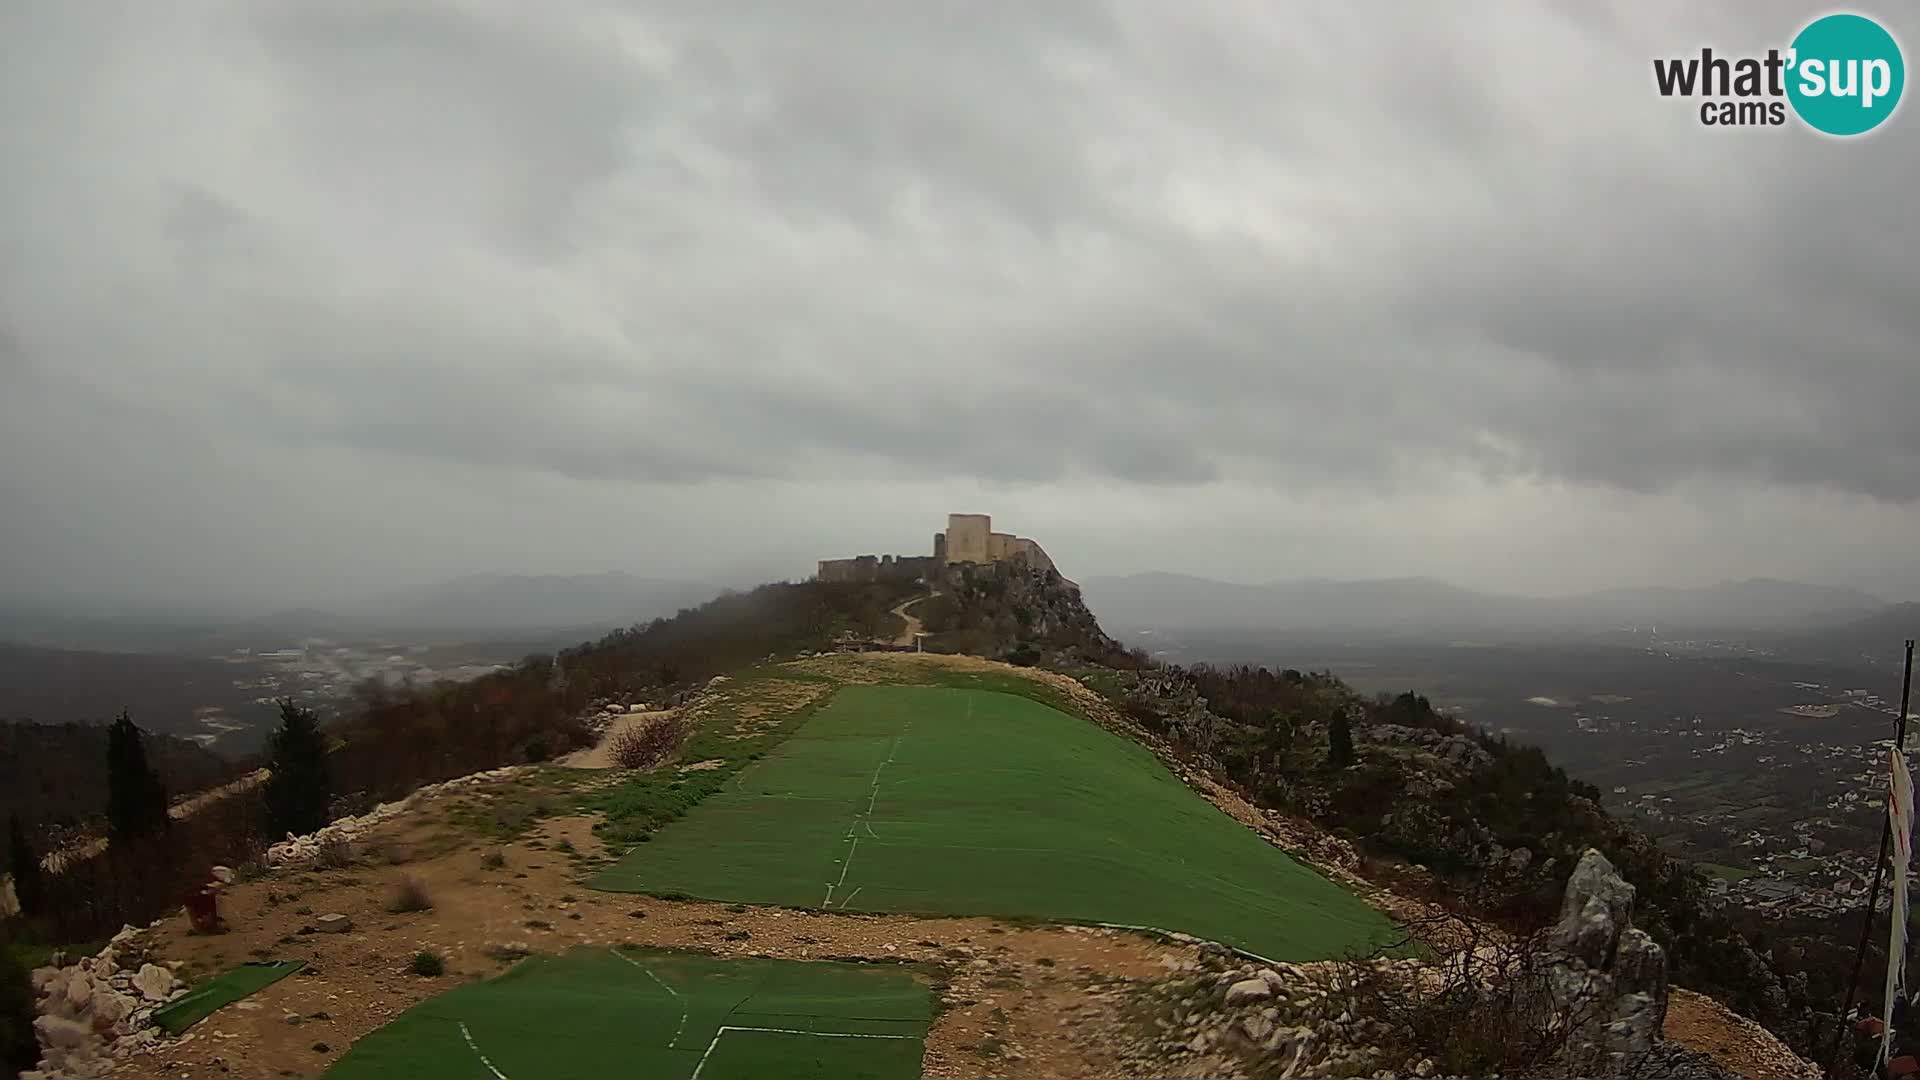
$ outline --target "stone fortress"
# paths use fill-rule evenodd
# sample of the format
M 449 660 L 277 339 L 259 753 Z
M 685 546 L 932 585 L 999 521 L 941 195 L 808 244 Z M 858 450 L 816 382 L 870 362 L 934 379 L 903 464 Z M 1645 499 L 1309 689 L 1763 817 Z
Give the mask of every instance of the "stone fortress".
M 1021 564 L 1040 569 L 1057 570 L 1052 560 L 1035 540 L 992 530 L 990 514 L 949 514 L 947 529 L 934 534 L 932 555 L 863 555 L 850 558 L 819 560 L 817 580 L 832 582 L 932 579 L 944 566 L 955 564 L 989 565 L 1004 562 Z

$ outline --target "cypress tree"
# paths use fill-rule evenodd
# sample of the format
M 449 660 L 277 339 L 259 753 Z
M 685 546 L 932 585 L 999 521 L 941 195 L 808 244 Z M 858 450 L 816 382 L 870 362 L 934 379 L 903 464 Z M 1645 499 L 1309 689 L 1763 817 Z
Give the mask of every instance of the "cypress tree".
M 1329 763 L 1336 768 L 1344 768 L 1354 763 L 1355 755 L 1349 723 L 1344 710 L 1335 712 L 1329 723 Z
M 124 710 L 109 728 L 108 751 L 108 820 L 110 836 L 116 840 L 136 838 L 164 829 L 168 823 L 166 794 L 158 774 L 147 762 L 142 733 Z
M 326 826 L 331 795 L 326 743 L 317 715 L 288 698 L 279 702 L 281 723 L 270 739 L 270 775 L 265 786 L 264 797 L 274 835 L 305 835 Z

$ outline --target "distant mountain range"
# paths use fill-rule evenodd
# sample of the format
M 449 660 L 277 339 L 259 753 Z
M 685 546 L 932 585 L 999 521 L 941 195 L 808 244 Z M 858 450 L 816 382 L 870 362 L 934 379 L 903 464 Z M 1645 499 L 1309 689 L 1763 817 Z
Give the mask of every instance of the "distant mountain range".
M 467 629 L 523 631 L 555 628 L 628 626 L 708 601 L 723 590 L 716 585 L 642 578 L 622 571 L 579 575 L 482 575 L 463 577 L 431 585 L 398 590 L 371 597 L 338 614 L 406 628 L 440 630 Z
M 1689 588 L 1614 589 L 1556 598 L 1522 597 L 1476 591 L 1425 578 L 1336 581 L 1317 580 L 1247 585 L 1167 573 L 1148 573 L 1122 577 L 1092 578 L 1082 583 L 1088 604 L 1108 627 L 1135 629 L 1256 629 L 1459 636 L 1478 635 L 1508 636 L 1548 632 L 1591 632 L 1657 628 L 1663 636 L 1714 631 L 1783 633 L 1839 626 L 1889 609 L 1887 602 L 1857 590 L 1760 579 Z
M 248 616 L 140 614 L 79 615 L 28 609 L 0 610 L 0 640 L 63 649 L 204 654 L 239 648 L 270 648 L 312 637 L 355 639 L 378 637 L 451 643 L 525 639 L 569 643 L 680 611 L 713 598 L 723 590 L 717 585 L 644 578 L 620 572 L 578 575 L 477 575 L 346 599 L 330 608 L 295 608 Z

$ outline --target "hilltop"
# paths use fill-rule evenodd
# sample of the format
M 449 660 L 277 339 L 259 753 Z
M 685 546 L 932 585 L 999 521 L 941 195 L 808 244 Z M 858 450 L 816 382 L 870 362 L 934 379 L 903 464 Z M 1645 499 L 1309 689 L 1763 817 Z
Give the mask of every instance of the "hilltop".
M 1051 567 L 1011 562 L 944 567 L 920 580 L 782 583 L 730 596 L 469 682 L 391 692 L 334 725 L 333 767 L 342 810 L 374 810 L 363 825 L 340 826 L 340 868 L 299 871 L 287 888 L 285 860 L 328 858 L 328 840 L 288 849 L 260 883 L 232 894 L 247 935 L 196 943 L 175 917 L 158 946 L 206 971 L 232 961 L 242 944 L 283 951 L 328 907 L 374 925 L 341 941 L 305 939 L 320 967 L 377 977 L 402 1006 L 433 987 L 389 975 L 394 951 L 430 946 L 462 974 L 490 972 L 490 957 L 603 941 L 696 946 L 727 955 L 896 955 L 990 974 L 944 976 L 972 1002 L 927 1033 L 928 1067 L 966 1076 L 972 1054 L 1009 1052 L 1152 1073 L 1176 1059 L 1258 1070 L 1267 1035 L 1213 1035 L 1216 1026 L 1303 1024 L 1320 1035 L 1283 1046 L 1328 1068 L 1343 1035 L 1330 1018 L 1284 1013 L 1260 1021 L 1181 1006 L 1175 1024 L 1200 1025 L 1177 1053 L 1150 1036 L 1121 1061 L 1044 1033 L 1065 995 L 1084 994 L 1085 1022 L 1117 1030 L 1170 986 L 1153 968 L 1224 990 L 1253 976 L 1179 942 L 1144 951 L 1104 930 L 1076 976 L 1118 980 L 1096 995 L 1048 973 L 1076 935 L 1039 929 L 1017 964 L 978 951 L 994 924 L 930 920 L 920 901 L 889 908 L 887 878 L 849 881 L 806 915 L 783 915 L 731 884 L 738 869 L 698 861 L 751 841 L 764 827 L 687 846 L 679 832 L 722 811 L 700 807 L 749 769 L 780 791 L 761 759 L 789 753 L 787 740 L 843 687 L 875 682 L 1010 691 L 1135 743 L 1229 818 L 1434 942 L 1474 926 L 1527 943 L 1564 918 L 1562 897 L 1591 848 L 1637 897 L 1630 918 L 1681 984 L 1702 988 L 1790 1037 L 1809 1004 L 1705 904 L 1696 878 L 1599 808 L 1593 793 L 1530 750 L 1485 737 L 1438 713 L 1416 694 L 1369 700 L 1327 674 L 1157 665 L 1106 635 L 1074 586 Z M 534 764 L 595 743 L 605 725 L 643 707 L 687 725 L 665 768 L 594 774 Z M 120 899 L 155 909 L 85 907 L 64 929 L 70 940 L 148 918 L 206 872 L 224 838 L 209 835 L 177 862 L 175 883 Z M 596 878 L 625 857 L 692 858 L 680 883 L 630 879 L 657 894 L 626 907 Z M 383 919 L 379 884 L 412 866 L 438 897 L 432 917 Z M 822 655 L 844 644 L 899 641 L 913 619 L 925 627 L 921 647 L 985 658 Z M 270 1024 L 242 1031 L 247 1060 L 287 1067 L 298 1048 Z M 1314 980 L 1362 977 L 1340 967 L 1274 970 L 1275 986 L 1311 997 Z M 340 1037 L 356 1038 L 395 1011 L 344 1013 L 326 1006 Z M 900 826 L 867 813 L 845 839 L 878 844 Z M 1021 914 L 1018 896 L 985 890 L 985 910 Z M 1429 1034 L 1446 1060 L 1483 1060 L 1451 1040 Z M 885 765 L 851 765 L 878 796 Z M 490 879 L 487 843 L 500 845 L 506 876 Z M 888 714 L 841 714 L 852 733 Z M 288 980 L 286 996 L 329 984 Z M 1125 807 L 1095 813 L 1119 830 Z M 296 894 L 309 914 L 285 913 Z

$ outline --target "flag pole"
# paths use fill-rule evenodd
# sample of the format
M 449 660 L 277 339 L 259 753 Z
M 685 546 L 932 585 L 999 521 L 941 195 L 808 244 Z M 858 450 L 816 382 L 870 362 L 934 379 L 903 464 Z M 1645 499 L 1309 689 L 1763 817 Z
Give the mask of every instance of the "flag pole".
M 1843 1003 L 1837 1017 L 1837 1029 L 1830 1054 L 1830 1073 L 1837 1070 L 1848 1027 L 1848 1014 L 1852 1007 L 1854 995 L 1864 962 L 1864 952 L 1869 939 L 1891 838 L 1893 808 L 1889 803 L 1883 825 L 1874 875 L 1869 893 L 1852 973 L 1846 985 Z M 1896 731 L 1895 752 L 1903 752 L 1910 698 L 1915 641 L 1909 638 L 1905 643 L 1905 657 L 1901 696 Z

